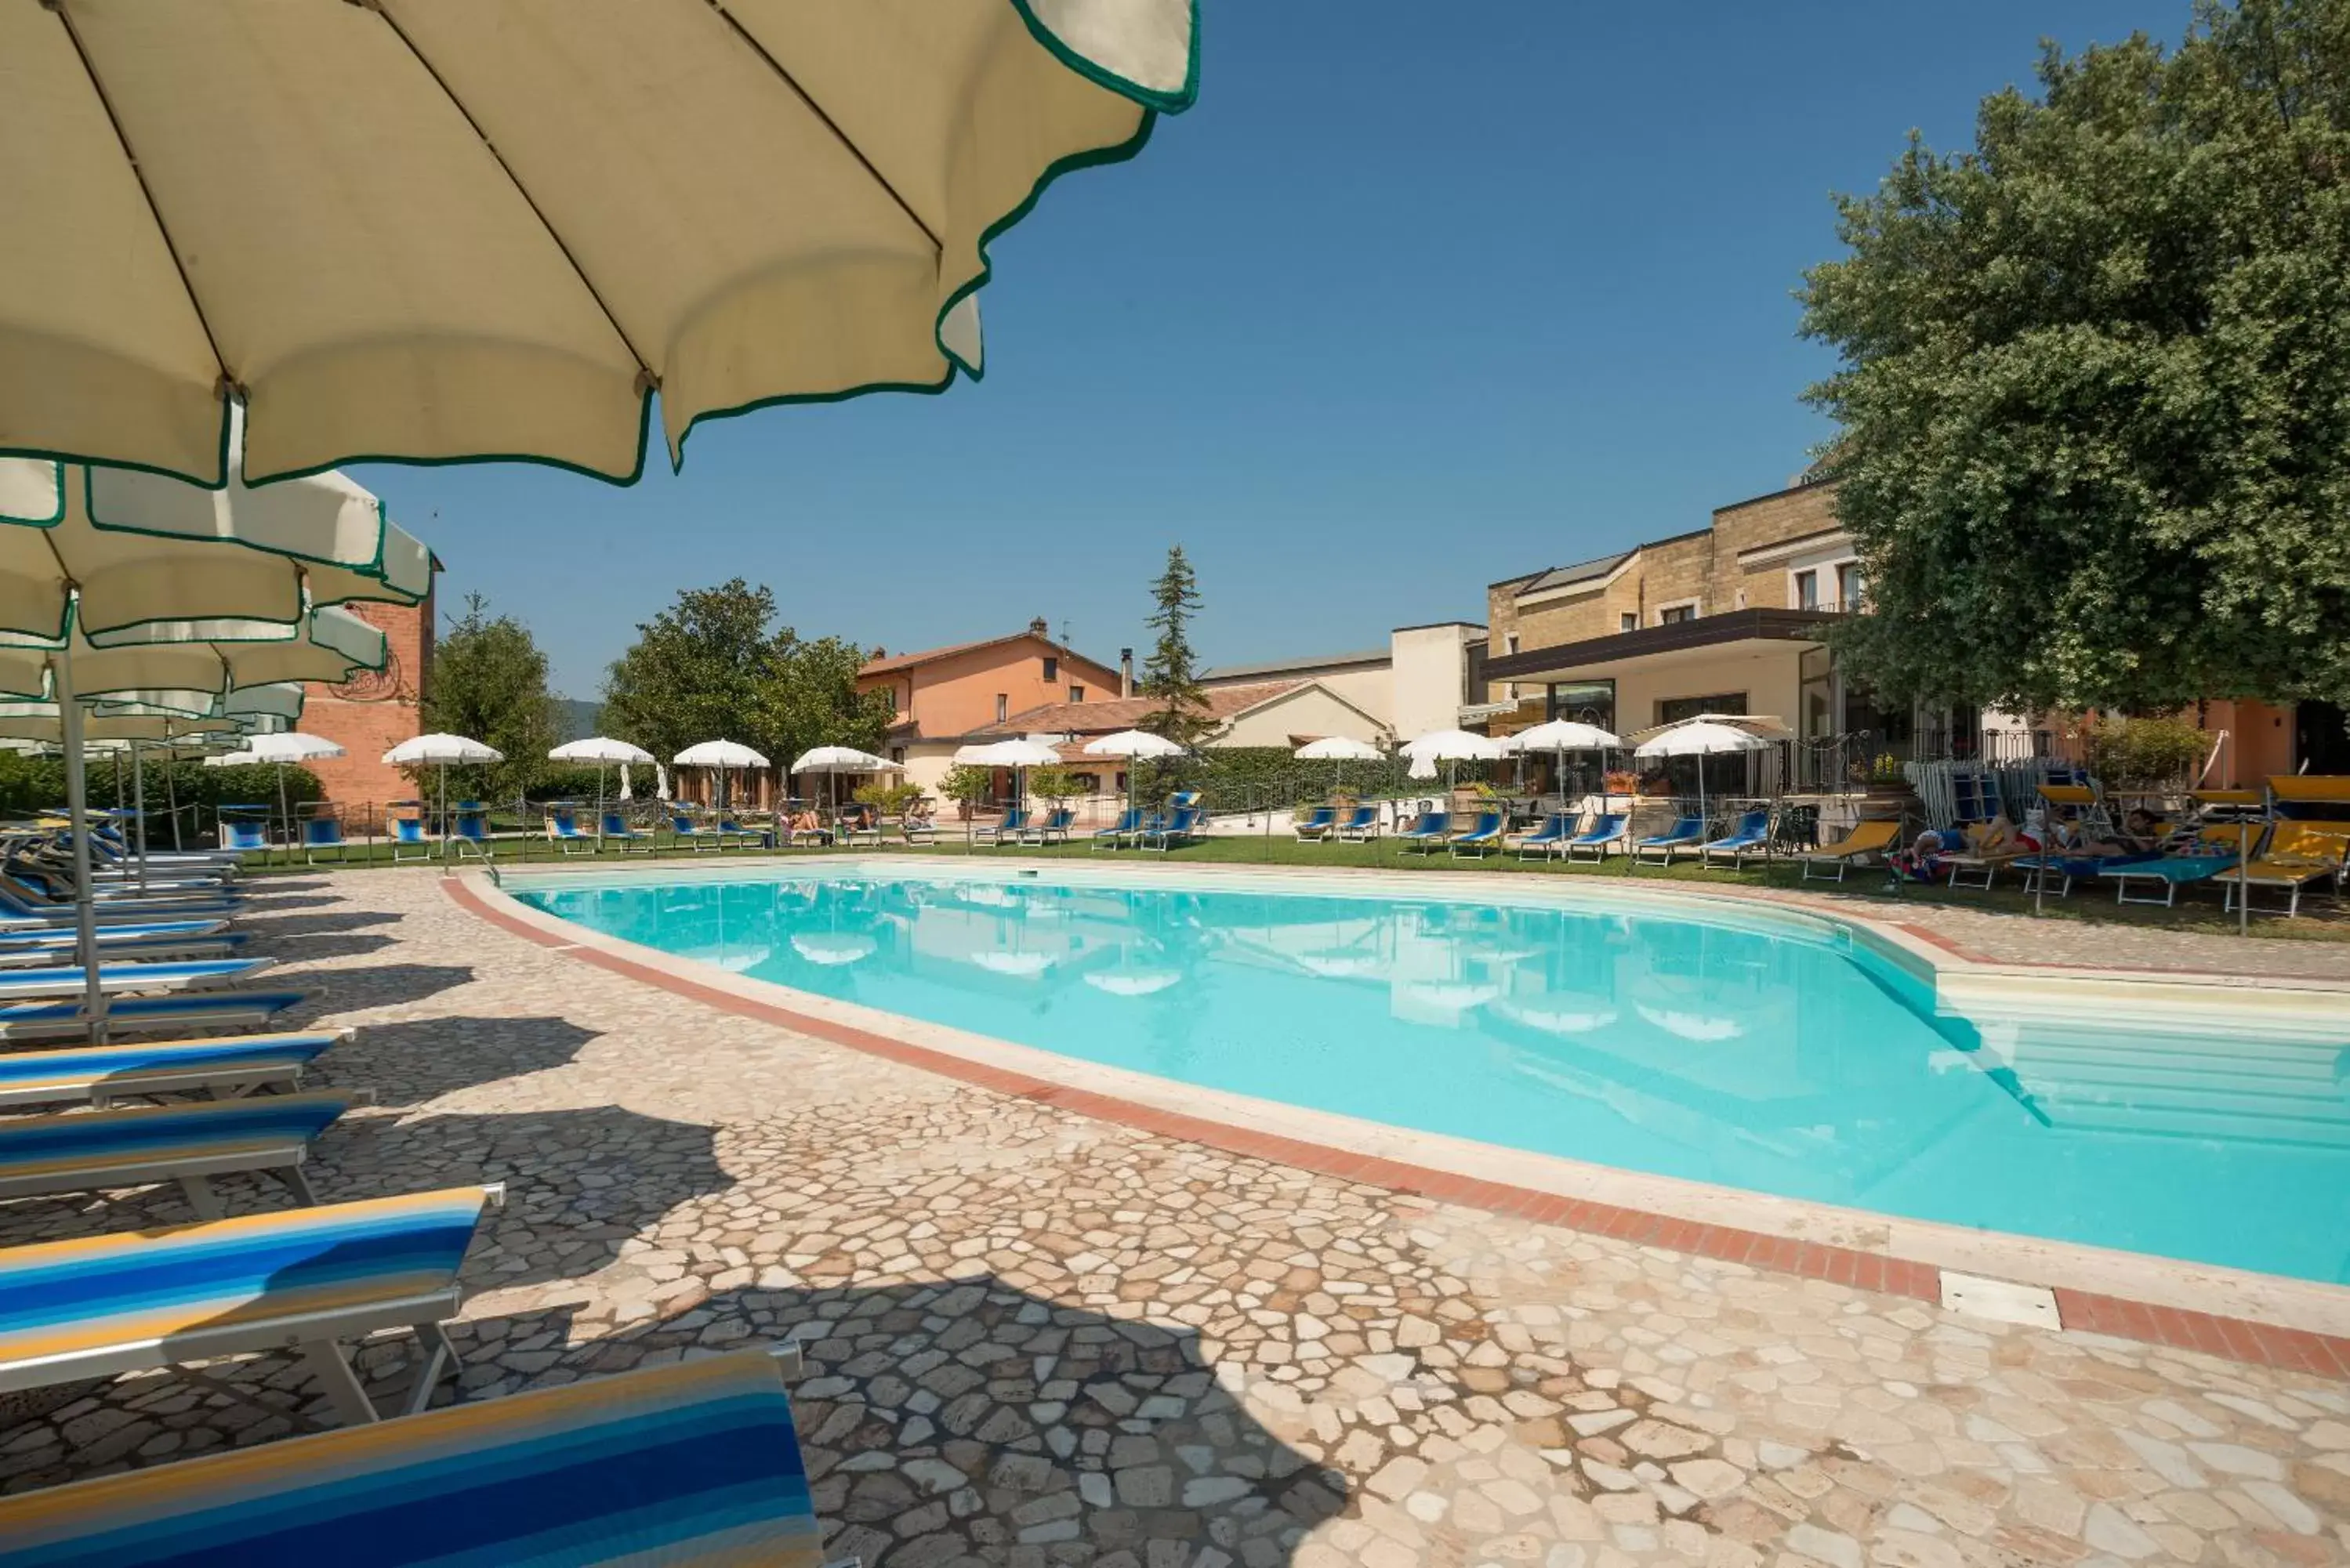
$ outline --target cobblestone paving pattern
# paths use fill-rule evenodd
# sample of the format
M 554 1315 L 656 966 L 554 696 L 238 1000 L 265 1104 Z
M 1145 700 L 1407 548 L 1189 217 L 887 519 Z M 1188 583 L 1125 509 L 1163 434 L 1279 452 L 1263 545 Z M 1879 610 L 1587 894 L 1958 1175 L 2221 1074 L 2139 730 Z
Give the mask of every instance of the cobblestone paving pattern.
M 2165 1348 L 1965 1320 L 1912 1302 L 1513 1220 L 1180 1144 L 974 1089 L 681 1001 L 490 929 L 448 902 L 429 876 L 375 873 L 308 878 L 249 923 L 296 977 L 328 987 L 320 1016 L 366 1026 L 328 1075 L 381 1096 L 321 1141 L 314 1180 L 328 1199 L 495 1179 L 513 1185 L 470 1258 L 461 1381 L 478 1398 L 798 1333 L 809 1361 L 794 1397 L 831 1554 L 861 1553 L 868 1568 L 1225 1568 L 1678 1563 L 1720 1568 L 2350 1562 L 2350 1386 Z M 54 1396 L 45 1415 L 0 1417 L 0 1487 L 13 1490 L 284 1436 L 289 1421 L 158 1376 Z M 0 1204 L 0 1243 L 188 1218 L 175 1193 L 153 1189 L 110 1200 Z M 295 1365 L 248 1363 L 246 1385 L 290 1412 L 324 1410 Z M 362 1358 L 387 1397 L 405 1377 L 401 1348 L 385 1343 Z M 245 1207 L 279 1201 L 257 1182 L 232 1193 Z

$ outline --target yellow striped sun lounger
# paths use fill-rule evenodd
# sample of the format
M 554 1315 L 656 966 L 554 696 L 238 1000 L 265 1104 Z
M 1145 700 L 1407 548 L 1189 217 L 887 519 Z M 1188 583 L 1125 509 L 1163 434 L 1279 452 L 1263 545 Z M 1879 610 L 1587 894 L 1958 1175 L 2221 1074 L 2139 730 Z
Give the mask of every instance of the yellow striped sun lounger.
M 421 1410 L 455 1356 L 440 1326 L 460 1308 L 457 1275 L 484 1206 L 503 1199 L 500 1187 L 470 1187 L 0 1250 L 0 1392 L 34 1388 L 230 1356 L 297 1348 L 346 1422 L 371 1422 L 380 1417 L 344 1354 L 342 1343 L 396 1327 L 413 1330 L 427 1353 L 411 1386 L 408 1409 Z M 197 1376 L 212 1390 L 244 1397 L 208 1372 Z
M 2314 883 L 2332 879 L 2339 892 L 2350 850 L 2350 822 L 2289 819 L 2273 824 L 2268 842 L 2252 863 L 2219 879 L 2227 898 L 2226 909 L 2232 910 L 2238 896 L 2249 901 L 2251 888 L 2282 889 L 2289 897 L 2282 915 L 2295 918 L 2303 891 Z
M 263 1568 L 414 1568 L 421 1564 L 544 1568 L 660 1564 L 666 1568 L 816 1568 L 822 1541 L 778 1358 L 754 1349 L 444 1408 L 361 1429 L 348 1428 L 0 1499 L 0 1531 L 13 1568 L 186 1568 L 197 1564 Z
M 284 1096 L 112 1110 L 0 1118 L 0 1199 L 134 1187 L 175 1180 L 199 1218 L 218 1219 L 224 1212 L 210 1183 L 214 1176 L 264 1172 L 276 1176 L 304 1205 L 317 1202 L 300 1168 L 312 1141 L 356 1102 L 357 1095 L 347 1092 Z

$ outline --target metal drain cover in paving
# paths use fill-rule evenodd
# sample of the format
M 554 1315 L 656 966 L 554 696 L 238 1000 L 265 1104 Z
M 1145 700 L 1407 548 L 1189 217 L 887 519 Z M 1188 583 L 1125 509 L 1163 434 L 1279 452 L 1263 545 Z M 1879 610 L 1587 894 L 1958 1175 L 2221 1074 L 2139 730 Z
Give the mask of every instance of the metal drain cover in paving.
M 1945 1271 L 1941 1272 L 1941 1305 L 1947 1310 L 1994 1320 L 2052 1330 L 2062 1328 L 2055 1295 L 2048 1289 Z

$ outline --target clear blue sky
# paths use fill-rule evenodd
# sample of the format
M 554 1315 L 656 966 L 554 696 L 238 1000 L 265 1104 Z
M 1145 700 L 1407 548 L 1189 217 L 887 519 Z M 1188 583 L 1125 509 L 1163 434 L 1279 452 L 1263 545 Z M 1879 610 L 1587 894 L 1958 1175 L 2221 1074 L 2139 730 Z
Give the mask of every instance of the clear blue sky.
M 990 375 L 940 398 L 882 395 L 836 407 L 782 408 L 701 428 L 681 478 L 659 468 L 629 489 L 529 465 L 355 471 L 445 559 L 444 607 L 474 590 L 534 628 L 566 695 L 597 696 L 604 668 L 678 589 L 740 575 L 772 585 L 789 624 L 900 649 L 999 634 L 1042 614 L 1098 658 L 1144 642 L 1145 586 L 1173 541 L 1191 551 L 1207 598 L 1196 644 L 1212 663 L 1380 645 L 1393 626 L 1482 616 L 1488 581 L 1703 524 L 1711 507 L 1781 487 L 1825 429 L 1796 399 L 1829 360 L 1795 337 L 1799 272 L 1835 251 L 1830 192 L 1873 187 L 1914 126 L 1942 147 L 1966 143 L 1982 94 L 2029 78 L 2042 36 L 2078 45 L 2182 29 L 2189 0 L 1976 0 L 1939 7 L 1838 0 L 1602 5 L 1526 0 L 1460 11 L 1394 0 L 1206 0 L 1201 99 L 1129 164 L 1071 175 L 994 248 L 995 279 L 983 295 Z

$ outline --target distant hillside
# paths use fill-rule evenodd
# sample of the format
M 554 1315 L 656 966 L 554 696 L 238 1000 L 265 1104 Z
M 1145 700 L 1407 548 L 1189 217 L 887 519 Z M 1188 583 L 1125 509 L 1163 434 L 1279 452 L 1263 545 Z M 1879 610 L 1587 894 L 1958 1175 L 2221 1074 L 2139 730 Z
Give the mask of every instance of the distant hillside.
M 556 722 L 563 742 L 585 739 L 596 733 L 596 723 L 602 705 L 598 701 L 558 698 L 555 700 L 556 711 Z

